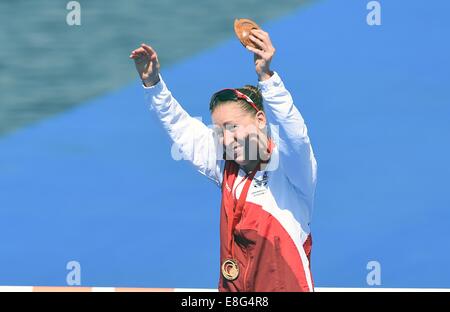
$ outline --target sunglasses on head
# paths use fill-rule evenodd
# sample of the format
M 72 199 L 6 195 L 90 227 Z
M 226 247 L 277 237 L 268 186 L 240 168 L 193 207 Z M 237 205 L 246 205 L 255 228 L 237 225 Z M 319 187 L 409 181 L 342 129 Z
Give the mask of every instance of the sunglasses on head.
M 235 89 L 230 88 L 226 88 L 221 90 L 216 93 L 212 101 L 214 104 L 218 101 L 227 101 L 241 99 L 245 101 L 250 105 L 258 112 L 259 110 L 255 103 L 248 96 L 241 92 Z

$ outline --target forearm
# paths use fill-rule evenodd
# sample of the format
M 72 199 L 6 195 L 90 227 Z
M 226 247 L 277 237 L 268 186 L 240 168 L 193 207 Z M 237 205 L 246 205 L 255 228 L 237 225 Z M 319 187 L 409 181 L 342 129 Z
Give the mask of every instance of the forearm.
M 285 128 L 287 136 L 303 136 L 305 131 L 300 131 L 305 125 L 303 118 L 300 112 L 294 104 L 293 99 L 289 91 L 285 87 L 283 82 L 277 72 L 272 72 L 272 75 L 264 80 L 260 81 L 258 84 L 262 94 L 266 111 L 279 126 Z
M 214 180 L 217 180 L 216 151 L 213 133 L 213 130 L 207 127 L 201 120 L 191 117 L 171 94 L 161 76 L 160 81 L 151 87 L 144 87 L 148 104 L 155 112 L 158 118 L 169 135 L 176 148 L 171 150 L 178 155 L 173 155 L 190 161 L 201 173 Z
M 149 88 L 154 86 L 160 82 L 160 77 L 159 75 L 155 78 L 151 78 L 143 79 L 142 82 L 144 87 Z
M 258 81 L 264 81 L 269 79 L 273 76 L 274 72 L 270 70 L 266 71 L 265 71 L 261 73 L 257 73 L 258 79 Z
M 158 118 L 174 143 L 181 147 L 183 154 L 189 155 L 192 154 L 193 146 L 194 142 L 198 141 L 210 130 L 202 122 L 190 116 L 172 95 L 172 94 L 160 76 L 159 82 L 150 87 L 144 87 L 147 103 L 150 107 L 151 110 L 154 110 Z
M 263 97 L 265 109 L 269 119 L 278 129 L 279 138 L 275 138 L 275 142 L 279 139 L 281 144 L 279 144 L 280 158 L 280 163 L 289 179 L 292 183 L 306 195 L 309 196 L 313 193 L 315 186 L 317 165 L 308 134 L 307 128 L 303 118 L 300 112 L 294 104 L 292 96 L 286 88 L 277 73 L 274 73 L 271 78 L 259 83 Z

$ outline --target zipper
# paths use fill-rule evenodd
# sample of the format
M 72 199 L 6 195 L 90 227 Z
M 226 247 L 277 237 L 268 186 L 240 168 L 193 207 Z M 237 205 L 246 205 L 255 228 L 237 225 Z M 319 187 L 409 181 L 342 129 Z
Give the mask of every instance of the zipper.
M 246 269 L 244 273 L 244 292 L 248 292 L 249 291 L 247 285 L 247 279 L 248 273 L 250 269 L 251 263 L 252 265 L 253 255 L 249 255 L 247 261 L 247 265 Z M 246 249 L 247 253 L 248 255 L 248 249 Z
M 274 241 L 275 257 L 275 261 L 277 268 L 276 281 L 275 279 L 276 284 L 276 288 L 277 287 L 279 291 L 284 291 L 285 287 L 284 282 L 282 277 L 284 272 L 282 272 L 282 264 L 280 260 L 281 256 L 282 257 L 281 253 L 280 238 L 279 236 L 274 236 Z

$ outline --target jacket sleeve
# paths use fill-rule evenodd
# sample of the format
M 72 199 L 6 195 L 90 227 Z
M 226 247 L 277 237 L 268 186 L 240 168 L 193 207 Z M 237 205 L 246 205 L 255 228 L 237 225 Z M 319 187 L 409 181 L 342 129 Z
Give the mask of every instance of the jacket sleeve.
M 278 147 L 279 153 L 279 165 L 291 183 L 295 187 L 305 196 L 309 198 L 314 195 L 316 183 L 317 165 L 307 131 L 306 125 L 302 116 L 294 103 L 291 95 L 284 85 L 278 73 L 274 72 L 274 74 L 268 79 L 258 83 L 262 93 L 264 106 L 269 122 L 274 124 L 278 129 L 278 134 L 279 138 L 274 138 L 275 142 L 279 141 Z
M 192 117 L 187 113 L 173 96 L 160 75 L 160 82 L 153 86 L 149 87 L 143 86 L 145 94 L 146 102 L 155 113 L 174 144 L 172 147 L 172 153 L 175 151 L 180 153 L 183 159 L 189 160 L 199 172 L 214 181 L 220 187 L 222 180 L 222 174 L 221 170 L 223 160 L 217 156 L 215 138 L 213 129 L 208 127 L 200 120 Z

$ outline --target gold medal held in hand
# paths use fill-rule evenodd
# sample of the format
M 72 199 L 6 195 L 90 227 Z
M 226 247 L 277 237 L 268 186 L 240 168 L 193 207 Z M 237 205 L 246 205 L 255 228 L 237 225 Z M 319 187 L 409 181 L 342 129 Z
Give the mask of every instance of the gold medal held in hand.
M 223 277 L 230 281 L 236 280 L 239 275 L 239 267 L 237 261 L 233 259 L 228 259 L 224 261 L 221 268 Z
M 253 21 L 249 19 L 243 19 L 235 19 L 234 24 L 234 28 L 236 35 L 241 43 L 244 47 L 249 46 L 256 48 L 258 48 L 254 42 L 249 38 L 252 29 L 260 29 L 260 27 Z

